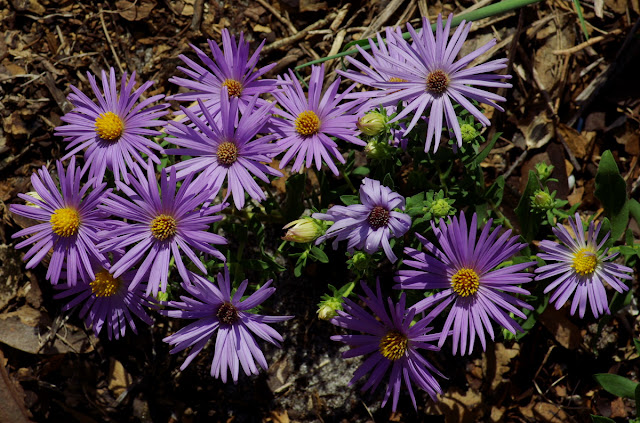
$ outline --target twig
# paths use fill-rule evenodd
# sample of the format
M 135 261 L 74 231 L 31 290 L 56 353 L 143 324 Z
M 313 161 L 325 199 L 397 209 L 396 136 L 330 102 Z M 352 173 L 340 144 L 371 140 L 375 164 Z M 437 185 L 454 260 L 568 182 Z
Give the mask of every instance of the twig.
M 267 10 L 274 16 L 282 23 L 286 26 L 292 36 L 298 33 L 298 31 L 295 27 L 290 20 L 284 17 L 272 6 L 267 1 L 263 0 L 255 0 Z
M 388 3 L 384 10 L 377 16 L 369 26 L 367 30 L 362 34 L 361 38 L 367 38 L 376 33 L 382 26 L 395 12 L 402 4 L 405 0 L 393 0 Z
M 276 41 L 264 47 L 263 52 L 266 53 L 272 50 L 282 48 L 288 45 L 298 41 L 304 38 L 307 34 L 310 31 L 326 25 L 329 21 L 334 19 L 336 17 L 336 13 L 332 13 L 325 18 L 320 20 L 319 20 L 303 29 L 297 33 L 293 35 Z
M 105 34 L 106 38 L 116 62 L 121 74 L 124 73 L 121 63 L 117 54 L 114 47 L 110 37 L 108 33 L 104 19 L 103 10 L 101 7 L 99 10 L 99 14 L 101 25 Z
M 594 37 L 576 46 L 566 49 L 560 50 L 556 50 L 552 51 L 553 54 L 560 55 L 569 55 L 575 53 L 584 49 L 590 46 L 606 39 L 609 37 L 622 33 L 622 29 L 615 29 L 610 32 L 606 35 Z
M 529 150 L 525 149 L 516 160 L 503 175 L 504 179 L 506 180 L 521 163 L 523 162 L 527 155 Z
M 191 29 L 194 31 L 198 31 L 200 28 L 201 21 L 204 8 L 204 0 L 195 0 L 194 6 L 194 13 L 192 18 Z

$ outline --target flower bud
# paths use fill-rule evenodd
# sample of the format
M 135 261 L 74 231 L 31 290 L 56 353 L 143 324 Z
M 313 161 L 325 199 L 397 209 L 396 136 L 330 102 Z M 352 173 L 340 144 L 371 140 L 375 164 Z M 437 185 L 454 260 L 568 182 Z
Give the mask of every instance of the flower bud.
M 448 201 L 445 199 L 436 199 L 432 204 L 429 209 L 429 211 L 435 219 L 441 218 L 447 216 L 450 212 L 452 208 Z
M 553 208 L 555 202 L 552 195 L 545 191 L 541 190 L 537 190 L 531 198 L 531 203 L 534 208 L 541 210 L 549 210 Z
M 373 136 L 377 135 L 381 133 L 385 130 L 387 120 L 387 116 L 377 111 L 372 111 L 367 113 L 358 120 L 357 125 L 358 129 L 364 134 L 369 136 Z
M 551 175 L 553 171 L 554 167 L 543 162 L 542 162 L 535 164 L 535 168 L 537 173 L 540 180 L 540 181 L 544 183 Z
M 465 142 L 469 142 L 473 140 L 478 134 L 474 126 L 470 124 L 462 124 L 460 128 L 461 132 L 462 140 Z
M 282 239 L 288 241 L 299 243 L 307 243 L 313 241 L 324 233 L 324 228 L 317 220 L 310 217 L 305 217 L 292 221 L 283 227 L 283 229 L 289 229 Z
M 357 270 L 362 271 L 366 270 L 370 263 L 370 256 L 366 253 L 360 251 L 355 253 L 352 257 L 352 261 L 353 265 Z
M 393 147 L 388 144 L 384 142 L 380 142 L 374 139 L 368 142 L 364 150 L 368 158 L 379 160 L 382 160 L 389 157 L 392 152 Z
M 334 297 L 332 297 L 323 301 L 319 304 L 319 309 L 317 310 L 318 318 L 325 320 L 329 320 L 338 315 L 336 310 L 342 310 L 342 302 Z
M 34 191 L 30 191 L 32 192 L 28 192 L 25 194 L 40 201 L 44 201 L 40 195 L 36 192 Z M 40 206 L 30 201 L 26 201 L 26 203 L 25 203 L 27 206 L 36 207 L 40 208 Z

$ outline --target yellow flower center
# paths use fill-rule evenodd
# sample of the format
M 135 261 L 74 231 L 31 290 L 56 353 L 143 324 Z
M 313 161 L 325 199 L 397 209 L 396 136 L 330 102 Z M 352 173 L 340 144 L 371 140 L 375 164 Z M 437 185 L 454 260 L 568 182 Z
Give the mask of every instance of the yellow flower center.
M 219 145 L 216 153 L 218 162 L 224 165 L 229 166 L 234 163 L 237 159 L 238 155 L 238 151 L 237 147 L 234 143 L 230 142 L 224 142 Z
M 394 361 L 399 359 L 404 356 L 408 345 L 408 340 L 405 335 L 396 330 L 391 330 L 380 340 L 379 349 L 382 355 L 389 360 Z
M 583 248 L 576 252 L 571 267 L 574 268 L 575 272 L 583 276 L 592 274 L 595 270 L 598 264 L 597 253 L 591 249 L 587 248 Z
M 239 97 L 241 94 L 243 90 L 242 84 L 238 81 L 231 79 L 227 79 L 223 82 L 222 86 L 228 87 L 227 88 L 229 97 Z
M 321 123 L 319 118 L 314 111 L 306 110 L 299 114 L 295 121 L 295 128 L 298 133 L 303 136 L 310 136 L 319 132 Z
M 115 295 L 119 290 L 122 284 L 121 278 L 115 278 L 105 269 L 95 274 L 95 280 L 89 284 L 92 289 L 92 293 L 97 297 L 109 297 Z
M 63 237 L 70 237 L 77 234 L 81 221 L 78 213 L 75 209 L 68 207 L 55 210 L 50 219 L 53 232 L 57 235 Z
M 467 268 L 462 268 L 452 276 L 451 281 L 451 287 L 455 293 L 462 297 L 466 297 L 474 294 L 478 291 L 479 287 L 479 277 L 475 271 L 471 269 Z
M 107 112 L 100 115 L 95 121 L 95 128 L 99 137 L 104 140 L 113 142 L 118 141 L 122 134 L 124 129 L 124 123 L 118 115 L 112 112 Z
M 426 87 L 427 91 L 436 94 L 440 94 L 444 93 L 447 89 L 450 81 L 448 75 L 444 71 L 440 70 L 435 70 L 427 75 Z
M 161 214 L 154 218 L 151 223 L 151 230 L 152 234 L 157 240 L 162 241 L 166 240 L 166 239 L 175 235 L 177 231 L 177 223 L 174 217 L 165 214 Z
M 391 77 L 388 82 L 408 82 L 407 80 L 402 78 L 396 77 Z

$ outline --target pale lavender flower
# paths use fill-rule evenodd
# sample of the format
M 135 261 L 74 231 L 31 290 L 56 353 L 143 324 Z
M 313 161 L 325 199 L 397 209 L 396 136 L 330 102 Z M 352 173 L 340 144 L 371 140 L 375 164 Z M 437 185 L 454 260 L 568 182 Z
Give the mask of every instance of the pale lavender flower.
M 363 146 L 367 144 L 356 136 L 359 134 L 356 124 L 359 118 L 357 107 L 364 99 L 358 99 L 340 104 L 355 84 L 339 95 L 340 78 L 336 79 L 323 94 L 324 66 L 313 66 L 309 83 L 308 97 L 292 71 L 279 80 L 282 86 L 280 91 L 272 92 L 282 109 L 275 112 L 281 118 L 274 118 L 272 123 L 275 131 L 281 138 L 278 142 L 281 151 L 286 151 L 280 163 L 281 169 L 295 157 L 292 171 L 296 172 L 304 166 L 309 169 L 315 161 L 316 169 L 320 170 L 323 160 L 334 174 L 338 175 L 338 170 L 333 161 L 332 156 L 341 163 L 345 162 L 332 136 L 354 144 Z
M 44 166 L 31 176 L 31 181 L 37 196 L 17 194 L 31 205 L 11 204 L 10 212 L 42 222 L 13 234 L 12 238 L 29 237 L 16 245 L 17 249 L 33 244 L 22 260 L 28 260 L 26 269 L 34 268 L 51 250 L 51 257 L 46 276 L 53 285 L 57 284 L 64 266 L 66 266 L 68 283 L 73 286 L 77 284 L 78 273 L 83 278 L 95 278 L 90 261 L 106 262 L 105 258 L 97 247 L 99 240 L 98 231 L 105 228 L 105 221 L 110 215 L 97 208 L 111 190 L 105 190 L 106 183 L 94 184 L 94 180 L 90 179 L 82 186 L 81 181 L 83 174 L 75 165 L 75 158 L 72 158 L 66 171 L 60 161 L 56 162 L 59 185 L 55 183 L 48 170 Z
M 406 213 L 395 211 L 394 209 L 404 210 L 405 200 L 401 195 L 393 191 L 376 180 L 365 178 L 360 188 L 360 200 L 362 204 L 354 204 L 347 206 L 333 206 L 325 213 L 315 213 L 311 216 L 316 219 L 335 222 L 324 235 L 316 239 L 316 244 L 323 242 L 329 238 L 336 237 L 333 243 L 334 250 L 340 240 L 348 240 L 347 248 L 350 253 L 355 249 L 362 250 L 372 255 L 382 247 L 386 255 L 391 262 L 395 262 L 397 258 L 390 245 L 389 239 L 401 237 L 408 231 L 411 225 L 411 218 Z
M 159 290 L 166 291 L 170 263 L 172 256 L 179 273 L 185 282 L 189 280 L 189 274 L 183 262 L 183 256 L 187 257 L 202 273 L 206 274 L 206 268 L 194 251 L 199 251 L 213 256 L 225 262 L 225 257 L 213 245 L 227 244 L 223 237 L 209 232 L 209 225 L 222 219 L 222 215 L 215 215 L 228 205 L 227 203 L 208 207 L 200 207 L 208 200 L 208 195 L 199 187 L 191 185 L 193 175 L 186 178 L 176 193 L 177 180 L 175 170 L 168 173 L 163 169 L 158 186 L 153 165 L 149 162 L 146 167 L 146 175 L 139 167 L 135 168 L 129 185 L 116 181 L 117 186 L 129 200 L 112 193 L 101 207 L 126 221 L 112 221 L 114 229 L 100 234 L 105 240 L 99 246 L 106 251 L 115 251 L 129 247 L 128 251 L 109 269 L 115 278 L 119 277 L 140 263 L 133 278 L 129 290 L 133 289 L 145 278 L 148 282 L 146 293 L 156 295 Z
M 250 58 L 249 42 L 245 42 L 242 32 L 237 43 L 235 38 L 225 27 L 222 31 L 222 51 L 213 40 L 208 40 L 208 44 L 213 56 L 213 60 L 197 47 L 191 45 L 205 68 L 184 55 L 179 55 L 180 59 L 189 67 L 177 67 L 190 79 L 173 76 L 168 81 L 191 90 L 191 92 L 175 94 L 168 99 L 193 102 L 198 100 L 202 100 L 212 116 L 216 116 L 220 110 L 221 96 L 234 97 L 238 99 L 239 107 L 244 111 L 253 96 L 272 92 L 276 89 L 277 81 L 272 79 L 258 79 L 277 65 L 275 63 L 256 69 L 260 51 L 266 41 L 263 41 Z M 190 109 L 198 114 L 199 107 L 195 106 Z M 266 102 L 260 99 L 257 104 L 261 106 Z M 223 93 L 223 86 L 228 90 Z
M 370 82 L 374 87 L 385 88 L 384 105 L 394 105 L 401 101 L 406 102 L 406 106 L 391 122 L 399 121 L 409 115 L 413 116 L 404 134 L 411 130 L 422 116 L 424 111 L 430 108 L 428 121 L 425 151 L 429 151 L 434 141 L 433 152 L 437 151 L 440 142 L 444 116 L 448 128 L 452 129 L 457 141 L 458 146 L 462 146 L 462 137 L 453 102 L 457 102 L 486 127 L 491 123 L 469 100 L 473 100 L 492 106 L 501 111 L 505 110 L 495 103 L 506 99 L 485 90 L 473 87 L 508 88 L 512 85 L 498 80 L 511 78 L 510 76 L 490 73 L 507 67 L 507 59 L 496 59 L 483 64 L 468 67 L 472 61 L 485 53 L 497 43 L 495 39 L 469 54 L 456 60 L 471 27 L 471 23 L 462 22 L 448 41 L 452 18 L 451 14 L 443 28 L 441 14 L 437 19 L 435 38 L 427 19 L 423 17 L 423 28 L 419 34 L 407 23 L 407 27 L 413 39 L 413 43 L 409 43 L 394 31 L 390 33 L 395 40 L 394 55 L 401 56 L 401 61 L 391 55 L 376 55 L 377 71 L 396 78 L 391 82 Z
M 256 341 L 255 336 L 279 347 L 284 338 L 268 324 L 289 320 L 294 316 L 269 316 L 251 313 L 249 310 L 261 304 L 275 292 L 270 280 L 247 298 L 242 300 L 249 281 L 244 279 L 232 297 L 229 270 L 225 264 L 224 273 L 217 274 L 217 284 L 194 274 L 191 283 L 183 283 L 182 286 L 193 298 L 182 296 L 180 301 L 171 301 L 166 304 L 176 310 L 160 310 L 161 314 L 175 318 L 198 319 L 163 340 L 176 347 L 169 352 L 176 353 L 193 346 L 180 370 L 184 370 L 215 334 L 215 351 L 211 367 L 211 375 L 226 383 L 228 370 L 235 384 L 238 380 L 240 366 L 246 375 L 258 374 L 256 363 L 265 370 L 269 367 L 266 360 Z
M 393 288 L 408 289 L 437 289 L 442 290 L 416 304 L 415 308 L 420 312 L 435 306 L 427 317 L 434 317 L 439 315 L 452 303 L 438 344 L 441 348 L 453 326 L 453 355 L 457 354 L 458 345 L 462 355 L 472 352 L 477 335 L 484 351 L 486 347 L 485 331 L 494 340 L 494 332 L 489 317 L 512 333 L 523 330 L 509 313 L 522 318 L 527 318 L 520 308 L 533 309 L 530 305 L 510 294 L 530 295 L 528 291 L 517 285 L 532 281 L 532 274 L 520 272 L 536 263 L 529 262 L 498 267 L 527 245 L 518 241 L 518 236 L 511 237 L 511 230 L 507 231 L 498 238 L 501 226 L 491 232 L 491 219 L 477 237 L 477 216 L 474 212 L 469 228 L 465 216 L 461 211 L 460 218 L 454 217 L 450 223 L 446 223 L 441 218 L 439 228 L 432 222 L 433 233 L 441 248 L 416 233 L 426 252 L 405 247 L 405 253 L 412 259 L 405 259 L 403 263 L 417 270 L 400 270 L 395 279 L 399 284 Z
M 160 162 L 153 150 L 161 150 L 160 146 L 147 137 L 162 135 L 159 131 L 148 128 L 167 124 L 158 118 L 168 113 L 169 103 L 150 106 L 165 95 L 155 95 L 136 104 L 145 91 L 154 83 L 148 80 L 134 92 L 135 71 L 127 81 L 127 74 L 123 73 L 119 93 L 117 87 L 115 72 L 112 67 L 108 76 L 102 70 L 102 93 L 92 73 L 87 73 L 90 85 L 97 100 L 97 104 L 71 84 L 72 94 L 67 98 L 76 107 L 60 119 L 68 124 L 57 127 L 55 135 L 63 136 L 65 141 L 70 142 L 65 149 L 70 150 L 62 160 L 66 160 L 85 148 L 85 167 L 89 167 L 89 178 L 95 178 L 97 184 L 102 182 L 106 169 L 113 171 L 116 180 L 122 178 L 128 183 L 127 168 L 132 169 L 135 162 L 144 164 L 142 153 L 156 163 Z
M 83 303 L 78 315 L 84 319 L 86 326 L 92 328 L 96 337 L 100 334 L 101 330 L 106 326 L 108 339 L 118 339 L 126 333 L 127 323 L 132 331 L 137 334 L 134 315 L 147 324 L 151 325 L 153 321 L 144 308 L 152 305 L 150 299 L 144 292 L 144 285 L 140 284 L 133 288 L 129 289 L 134 272 L 127 272 L 117 278 L 109 273 L 109 266 L 94 265 L 95 277 L 93 281 L 72 286 L 68 284 L 55 286 L 55 288 L 63 291 L 53 297 L 59 299 L 76 296 L 62 308 L 66 311 Z
M 580 318 L 584 317 L 588 302 L 595 318 L 603 314 L 610 314 L 604 283 L 621 293 L 630 289 L 621 279 L 631 280 L 632 276 L 626 274 L 634 271 L 629 267 L 619 264 L 606 262 L 617 256 L 618 253 L 608 254 L 609 248 L 602 249 L 610 235 L 609 231 L 599 243 L 597 239 L 602 223 L 596 225 L 591 220 L 586 236 L 580 216 L 576 212 L 574 220 L 568 220 L 573 235 L 561 224 L 553 228 L 553 232 L 561 243 L 544 240 L 540 243 L 540 249 L 545 252 L 537 255 L 543 260 L 557 262 L 539 267 L 535 271 L 538 275 L 535 280 L 555 278 L 545 289 L 543 293 L 547 293 L 555 289 L 549 301 L 555 304 L 555 308 L 559 309 L 573 296 L 570 312 L 572 316 L 578 309 Z
M 256 201 L 263 201 L 266 196 L 252 175 L 269 184 L 268 176 L 282 176 L 281 172 L 264 163 L 269 162 L 279 151 L 275 144 L 271 142 L 274 136 L 266 136 L 254 139 L 260 130 L 270 118 L 272 104 L 266 103 L 260 108 L 255 107 L 257 96 L 252 97 L 249 101 L 246 110 L 252 110 L 239 118 L 238 98 L 221 96 L 220 119 L 214 119 L 202 102 L 198 100 L 203 115 L 199 119 L 192 111 L 182 108 L 187 117 L 192 121 L 196 129 L 174 121 L 167 132 L 177 138 L 171 138 L 170 142 L 183 148 L 165 150 L 167 154 L 192 156 L 187 160 L 180 162 L 171 167 L 176 169 L 178 179 L 183 179 L 189 174 L 201 172 L 194 183 L 205 187 L 213 198 L 220 190 L 226 179 L 228 184 L 227 197 L 232 194 L 235 207 L 240 210 L 245 204 L 245 191 Z
M 434 375 L 444 377 L 434 366 L 421 355 L 419 349 L 435 351 L 439 348 L 429 343 L 439 338 L 440 334 L 427 334 L 433 329 L 427 326 L 431 319 L 424 318 L 412 325 L 416 310 L 412 308 L 406 309 L 406 299 L 404 292 L 395 306 L 390 298 L 384 299 L 378 281 L 376 295 L 364 282 L 360 284 L 368 297 L 359 297 L 374 314 L 370 314 L 349 298 L 344 299 L 344 311 L 336 310 L 339 315 L 330 321 L 335 325 L 364 333 L 359 335 L 335 335 L 330 338 L 347 344 L 353 348 L 343 353 L 343 358 L 369 355 L 355 373 L 349 384 L 353 385 L 356 381 L 371 372 L 367 381 L 362 388 L 362 392 L 370 389 L 374 392 L 390 369 L 390 373 L 382 404 L 383 408 L 391 395 L 392 398 L 392 412 L 396 410 L 403 379 L 415 408 L 417 408 L 412 386 L 412 382 L 428 393 L 432 400 L 437 401 L 436 395 L 443 392 Z

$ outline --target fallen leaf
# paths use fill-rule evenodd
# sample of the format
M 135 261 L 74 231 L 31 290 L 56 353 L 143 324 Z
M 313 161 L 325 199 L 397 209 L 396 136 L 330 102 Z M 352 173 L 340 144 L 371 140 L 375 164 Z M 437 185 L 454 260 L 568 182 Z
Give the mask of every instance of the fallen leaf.
M 111 357 L 110 361 L 109 376 L 108 385 L 108 389 L 112 391 L 117 399 L 131 384 L 133 380 L 131 376 L 124 368 L 121 362 Z
M 327 2 L 323 1 L 311 0 L 300 0 L 299 5 L 299 12 L 310 12 L 327 11 L 328 7 Z
M 115 3 L 118 10 L 118 14 L 128 21 L 136 21 L 146 19 L 150 14 L 153 9 L 157 4 L 155 0 L 143 0 L 139 2 L 133 2 L 126 0 L 119 0 Z
M 552 333 L 558 343 L 565 348 L 570 349 L 575 349 L 580 344 L 581 338 L 580 331 L 578 327 L 570 321 L 567 318 L 561 311 L 557 310 L 553 306 L 549 306 L 545 310 L 539 317 L 539 321 Z
M 611 402 L 611 413 L 610 418 L 627 418 L 628 414 L 625 406 L 623 398 L 618 397 L 612 401 Z
M 533 408 L 533 413 L 535 417 L 535 422 L 554 423 L 564 423 L 573 422 L 574 420 L 561 408 L 554 404 L 543 402 L 537 402 Z
M 517 343 L 513 344 L 512 348 L 507 348 L 501 343 L 496 343 L 494 349 L 493 349 L 495 356 L 493 357 L 488 353 L 483 353 L 483 369 L 485 375 L 491 377 L 491 390 L 495 390 L 501 383 L 509 381 L 502 376 L 509 371 L 511 360 L 519 355 L 520 351 L 520 347 Z M 491 362 L 487 361 L 492 358 L 496 361 Z
M 20 384 L 15 382 L 10 377 L 6 369 L 5 358 L 1 350 L 0 353 L 0 405 L 0 422 L 25 423 L 31 422 L 30 418 L 31 416 L 24 403 L 24 394 Z
M 439 401 L 435 403 L 428 402 L 425 408 L 425 414 L 437 414 L 444 415 L 446 422 L 470 423 L 480 421 L 484 415 L 484 406 L 481 393 L 475 391 L 470 389 L 465 392 L 461 391 L 456 388 L 451 388 L 444 394 L 439 396 Z

